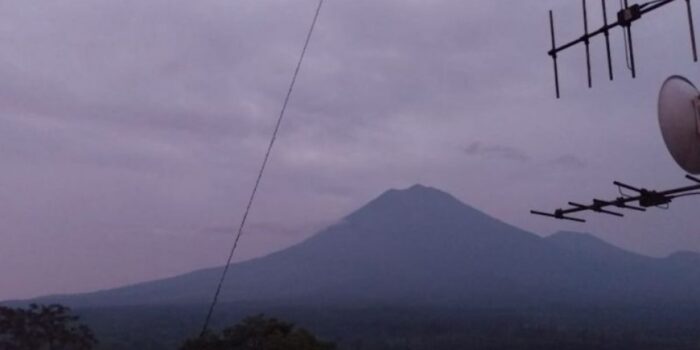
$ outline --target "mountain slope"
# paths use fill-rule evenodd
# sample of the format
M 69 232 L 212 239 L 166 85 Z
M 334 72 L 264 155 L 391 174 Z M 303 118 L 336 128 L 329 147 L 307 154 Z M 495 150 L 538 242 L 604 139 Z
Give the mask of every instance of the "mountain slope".
M 700 265 L 691 258 L 655 259 L 623 251 L 593 237 L 579 234 L 558 234 L 545 239 L 492 218 L 460 202 L 449 194 L 424 186 L 417 185 L 405 190 L 389 190 L 336 224 L 297 245 L 270 255 L 231 266 L 221 297 L 222 301 L 264 301 L 311 303 L 435 303 L 496 306 L 550 303 L 630 302 L 696 300 L 700 290 Z M 207 302 L 212 295 L 222 268 L 195 271 L 181 276 L 110 290 L 73 296 L 53 297 L 49 299 L 75 305 L 109 305 Z
M 609 267 L 637 265 L 642 266 L 649 264 L 653 264 L 656 259 L 636 253 L 630 252 L 610 244 L 590 234 L 565 231 L 561 231 L 544 238 L 545 241 L 570 255 L 578 259 L 586 259 L 595 264 L 602 264 Z

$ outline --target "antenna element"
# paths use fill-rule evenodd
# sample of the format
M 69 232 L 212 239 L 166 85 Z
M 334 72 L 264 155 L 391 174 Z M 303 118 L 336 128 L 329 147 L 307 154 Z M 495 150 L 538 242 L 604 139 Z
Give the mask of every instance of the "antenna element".
M 643 16 L 677 0 L 652 0 L 645 3 L 629 5 L 628 0 L 624 0 L 622 7 L 616 14 L 617 21 L 608 24 L 605 0 L 601 0 L 603 19 L 603 26 L 589 33 L 587 13 L 587 0 L 582 0 L 584 32 L 581 37 L 557 47 L 555 41 L 555 30 L 552 10 L 549 11 L 551 41 L 552 47 L 547 53 L 553 59 L 556 98 L 560 98 L 559 76 L 557 59 L 558 53 L 583 42 L 585 48 L 588 86 L 592 88 L 592 81 L 590 51 L 590 40 L 601 34 L 605 37 L 609 79 L 614 80 L 610 47 L 609 32 L 612 28 L 621 27 L 625 41 L 626 53 L 632 78 L 636 78 L 636 68 L 632 35 L 632 24 Z M 689 24 L 691 45 L 693 60 L 697 62 L 698 58 L 690 0 L 685 0 Z

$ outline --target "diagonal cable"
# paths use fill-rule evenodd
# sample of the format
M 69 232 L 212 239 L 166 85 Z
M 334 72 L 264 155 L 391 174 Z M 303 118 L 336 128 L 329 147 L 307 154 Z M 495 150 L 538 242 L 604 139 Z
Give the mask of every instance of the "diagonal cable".
M 308 32 L 298 61 L 289 86 L 272 135 L 254 185 L 241 221 L 237 230 L 236 236 L 226 262 L 219 281 L 211 304 L 204 322 L 200 337 L 206 333 L 214 310 L 216 305 L 225 279 L 234 254 L 240 239 L 262 178 L 279 131 L 282 122 L 305 55 L 321 9 L 324 0 L 319 0 L 311 25 Z

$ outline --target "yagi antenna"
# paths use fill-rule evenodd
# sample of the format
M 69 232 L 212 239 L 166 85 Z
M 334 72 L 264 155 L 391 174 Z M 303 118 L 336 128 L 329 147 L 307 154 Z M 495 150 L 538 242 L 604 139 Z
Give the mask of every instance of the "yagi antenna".
M 659 92 L 658 105 L 658 116 L 661 133 L 671 155 L 680 167 L 688 173 L 700 174 L 700 91 L 686 78 L 679 76 L 670 76 L 663 84 Z M 612 207 L 640 211 L 644 211 L 650 207 L 667 208 L 674 199 L 687 196 L 700 195 L 700 178 L 686 174 L 686 179 L 693 181 L 693 185 L 663 191 L 649 190 L 632 186 L 618 181 L 612 182 L 618 189 L 620 196 L 612 200 L 593 199 L 592 204 L 582 204 L 574 202 L 568 202 L 570 208 L 560 208 L 551 213 L 532 210 L 532 214 L 550 217 L 557 219 L 581 222 L 586 221 L 570 215 L 580 212 L 589 211 L 622 217 L 622 213 L 607 209 Z
M 553 213 L 531 210 L 531 214 L 550 217 L 556 219 L 573 221 L 578 222 L 585 222 L 585 220 L 570 215 L 573 214 L 588 211 L 620 217 L 625 215 L 616 211 L 609 210 L 608 208 L 614 208 L 625 209 L 644 212 L 646 208 L 655 207 L 665 208 L 676 198 L 694 195 L 700 195 L 700 179 L 686 174 L 687 179 L 695 183 L 689 186 L 681 187 L 663 191 L 649 190 L 643 188 L 639 188 L 617 181 L 612 182 L 620 192 L 621 196 L 611 200 L 607 200 L 593 199 L 592 204 L 582 204 L 574 202 L 568 202 L 570 207 L 556 209 Z M 622 192 L 622 189 L 632 192 L 632 195 L 628 195 Z
M 644 15 L 677 0 L 652 0 L 642 4 L 629 5 L 628 0 L 624 0 L 622 7 L 617 13 L 617 21 L 608 24 L 607 11 L 605 0 L 601 0 L 603 19 L 603 26 L 589 33 L 588 29 L 587 0 L 582 0 L 584 33 L 581 37 L 560 46 L 556 45 L 554 20 L 553 11 L 549 11 L 551 42 L 551 49 L 547 54 L 553 58 L 554 76 L 556 97 L 560 99 L 560 89 L 557 57 L 560 52 L 579 44 L 583 43 L 585 48 L 588 87 L 592 88 L 592 78 L 590 52 L 590 39 L 602 34 L 605 38 L 608 68 L 608 75 L 610 80 L 614 80 L 609 34 L 611 29 L 618 27 L 622 28 L 625 41 L 626 60 L 633 79 L 636 77 L 636 69 L 632 36 L 632 23 L 639 19 Z M 698 58 L 690 0 L 685 0 L 690 33 L 691 48 L 694 62 L 698 62 Z

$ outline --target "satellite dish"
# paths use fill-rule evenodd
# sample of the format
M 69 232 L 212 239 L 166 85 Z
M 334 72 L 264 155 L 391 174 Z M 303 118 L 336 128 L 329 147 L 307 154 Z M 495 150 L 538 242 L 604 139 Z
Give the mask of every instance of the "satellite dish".
M 686 78 L 679 76 L 670 76 L 663 84 L 659 93 L 658 106 L 658 115 L 661 132 L 667 148 L 679 166 L 689 173 L 700 174 L 700 93 L 694 85 Z

